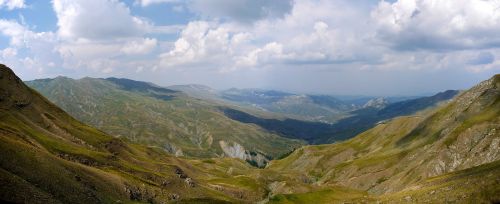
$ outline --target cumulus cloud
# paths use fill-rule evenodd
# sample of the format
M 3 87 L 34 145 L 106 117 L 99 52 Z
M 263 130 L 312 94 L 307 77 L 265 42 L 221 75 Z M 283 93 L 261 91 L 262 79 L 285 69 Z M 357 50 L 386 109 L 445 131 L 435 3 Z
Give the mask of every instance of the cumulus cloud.
M 410 50 L 415 49 L 446 50 L 455 49 L 483 48 L 496 47 L 500 46 L 500 9 L 500 1 L 494 0 L 442 0 L 438 1 L 430 0 L 399 0 L 393 3 L 381 1 L 372 13 L 372 18 L 377 27 L 376 28 L 378 37 L 386 43 L 398 49 Z
M 150 53 L 157 45 L 157 40 L 153 38 L 144 38 L 144 39 L 133 41 L 129 41 L 122 47 L 121 52 L 122 52 L 128 55 L 140 54 L 144 55 Z
M 22 73 L 39 74 L 43 72 L 50 62 L 58 59 L 57 51 L 53 48 L 56 46 L 56 35 L 51 32 L 36 32 L 31 30 L 27 27 L 13 20 L 8 20 L 0 19 L 0 35 L 6 36 L 9 40 L 9 44 L 7 47 L 0 51 L 0 61 L 9 65 Z
M 3 59 L 9 59 L 15 57 L 17 54 L 17 49 L 8 47 L 9 48 L 6 48 L 2 50 L 0 50 L 0 57 Z
M 136 0 L 135 3 L 138 4 L 139 4 L 144 7 L 149 6 L 155 4 L 162 3 L 166 3 L 179 2 L 179 0 Z
M 262 19 L 251 25 L 242 25 L 231 22 L 205 21 L 192 22 L 184 29 L 172 50 L 161 55 L 163 66 L 178 66 L 196 63 L 202 63 L 206 67 L 214 67 L 226 70 L 235 70 L 246 67 L 255 68 L 271 65 L 310 64 L 330 64 L 360 61 L 373 58 L 373 49 L 366 45 L 364 37 L 366 26 L 360 25 L 356 26 L 352 19 L 359 19 L 360 15 L 368 15 L 361 11 L 357 11 L 355 7 L 344 2 L 335 2 L 323 0 L 313 1 L 303 1 L 296 1 L 291 12 L 282 18 L 274 18 Z M 349 29 L 339 29 L 344 27 Z
M 58 20 L 57 24 L 59 29 L 58 32 L 61 37 L 65 38 L 76 39 L 81 38 L 85 39 L 98 40 L 116 38 L 136 37 L 145 34 L 151 26 L 149 22 L 136 16 L 131 15 L 129 8 L 124 3 L 114 0 L 54 0 L 53 4 Z
M 8 45 L 0 50 L 0 61 L 28 68 L 24 72 L 33 75 L 41 71 L 65 74 L 60 70 L 69 70 L 73 73 L 120 75 L 126 77 L 131 73 L 138 75 L 156 77 L 163 81 L 170 79 L 180 81 L 179 73 L 185 73 L 183 83 L 192 83 L 191 79 L 196 77 L 211 83 L 213 76 L 227 76 L 237 84 L 244 78 L 247 84 L 277 80 L 273 76 L 292 79 L 285 87 L 303 87 L 294 79 L 322 78 L 321 88 L 334 78 L 338 81 L 346 80 L 340 75 L 363 76 L 368 80 L 373 76 L 383 77 L 390 75 L 399 80 L 397 73 L 433 73 L 482 73 L 486 75 L 500 69 L 500 45 L 499 0 L 399 0 L 385 1 L 361 0 L 278 0 L 135 0 L 135 6 L 130 8 L 120 0 L 53 0 L 52 5 L 57 17 L 57 30 L 50 32 L 35 32 L 21 19 L 20 21 L 0 19 L 0 35 L 8 37 Z M 165 22 L 154 18 L 148 19 L 137 15 L 136 9 L 161 3 L 169 3 L 170 9 L 164 12 L 181 12 L 188 22 L 182 25 L 154 25 Z M 4 0 L 1 5 L 9 9 Z M 167 72 L 168 76 L 160 75 Z M 250 75 L 261 81 L 254 80 Z
M 29 31 L 22 25 L 17 22 L 12 20 L 8 20 L 0 19 L 0 33 L 10 38 L 10 44 L 14 46 L 19 46 L 23 45 L 24 41 L 25 34 L 29 34 Z
M 245 40 L 243 33 L 239 33 L 231 32 L 230 28 L 220 25 L 203 21 L 197 21 L 195 22 L 190 22 L 182 32 L 180 38 L 176 41 L 172 50 L 161 55 L 162 65 L 168 67 L 182 65 L 192 65 L 200 63 L 222 66 L 231 63 L 232 58 L 237 47 Z M 244 51 L 240 49 L 239 51 Z
M 5 7 L 9 10 L 11 10 L 19 8 L 25 8 L 26 6 L 24 0 L 0 0 L 0 9 L 4 7 Z

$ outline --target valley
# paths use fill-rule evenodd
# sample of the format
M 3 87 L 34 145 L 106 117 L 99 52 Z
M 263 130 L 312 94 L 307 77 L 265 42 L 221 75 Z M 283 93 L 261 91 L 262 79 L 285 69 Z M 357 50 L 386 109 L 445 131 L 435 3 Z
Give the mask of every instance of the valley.
M 418 112 L 387 119 L 355 137 L 332 144 L 309 145 L 287 138 L 250 124 L 229 119 L 219 109 L 222 105 L 259 115 L 260 113 L 228 104 L 207 105 L 206 101 L 186 97 L 183 93 L 137 82 L 96 79 L 75 80 L 64 78 L 27 82 L 32 87 L 36 87 L 51 98 L 55 104 L 24 84 L 10 69 L 2 65 L 0 69 L 0 135 L 1 143 L 0 154 L 0 200 L 8 202 L 53 203 L 92 203 L 139 202 L 160 203 L 167 202 L 190 203 L 285 203 L 378 202 L 389 203 L 456 202 L 498 202 L 500 175 L 499 121 L 500 75 L 495 76 L 458 95 L 449 101 L 440 99 L 449 97 L 450 93 L 445 92 L 428 101 L 441 101 L 423 109 L 416 105 Z M 201 155 L 182 156 L 164 147 L 162 141 L 171 142 L 167 134 L 164 140 L 134 133 L 135 137 L 125 134 L 127 126 L 106 129 L 105 119 L 99 121 L 101 131 L 78 121 L 64 111 L 88 115 L 86 123 L 91 124 L 94 116 L 114 118 L 120 114 L 131 115 L 136 108 L 143 114 L 165 114 L 158 123 L 194 115 L 202 109 L 209 115 L 227 120 L 231 127 L 254 129 L 254 134 L 266 136 L 265 142 L 254 141 L 247 143 L 236 136 L 219 139 L 220 150 L 209 150 Z M 271 141 L 277 141 L 270 146 L 279 147 L 280 142 L 290 149 L 269 148 L 268 152 L 282 151 L 263 168 L 255 168 L 236 146 L 223 142 L 231 139 L 243 145 L 255 144 L 256 149 L 265 147 Z M 189 135 L 197 130 L 174 130 L 180 125 L 175 123 L 164 129 Z M 107 106 L 115 110 L 99 109 L 97 105 L 107 101 L 121 105 Z M 196 118 L 208 125 L 206 117 L 179 119 L 187 124 Z M 236 158 L 216 156 L 222 152 L 240 154 Z M 134 115 L 121 120 L 147 120 Z M 70 80 L 63 87 L 53 80 Z M 202 146 L 178 142 L 182 144 L 203 150 Z M 74 100 L 64 102 L 65 96 Z M 111 135 L 112 130 L 122 134 Z M 129 110 L 122 110 L 128 106 L 134 107 Z M 212 137 L 218 139 L 214 130 Z M 135 126 L 127 131 L 136 131 Z M 252 157 L 259 155 L 249 152 Z M 79 106 L 69 106 L 72 102 Z M 224 146 L 231 150 L 226 152 Z
M 382 204 L 500 204 L 500 34 L 500 0 L 129 0 L 0 0 L 0 204 Z

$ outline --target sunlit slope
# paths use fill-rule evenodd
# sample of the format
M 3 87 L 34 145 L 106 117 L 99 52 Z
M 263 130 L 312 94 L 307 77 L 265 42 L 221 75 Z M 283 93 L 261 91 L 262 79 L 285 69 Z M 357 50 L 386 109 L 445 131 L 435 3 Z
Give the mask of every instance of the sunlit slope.
M 429 178 L 415 184 L 408 186 L 405 190 L 398 192 L 380 195 L 370 194 L 366 192 L 339 186 L 324 186 L 324 188 L 319 190 L 299 193 L 277 194 L 269 199 L 269 203 L 372 203 L 498 203 L 500 200 L 500 180 L 499 176 L 500 172 L 500 160 L 492 163 L 485 164 L 478 166 Z
M 34 91 L 23 84 L 7 67 L 0 65 L 0 201 L 19 203 L 116 203 L 145 202 L 161 203 L 172 201 L 190 202 L 195 201 L 215 203 L 222 202 L 247 202 L 260 200 L 267 195 L 266 185 L 261 183 L 261 180 L 245 177 L 256 169 L 243 161 L 238 159 L 190 160 L 180 159 L 167 154 L 162 149 L 135 145 L 111 136 L 77 121 Z
M 180 92 L 170 90 L 146 83 L 124 79 L 101 79 L 85 78 L 77 80 L 61 77 L 53 79 L 35 80 L 27 83 L 73 116 L 82 121 L 113 135 L 124 137 L 133 141 L 156 146 L 166 149 L 174 154 L 199 157 L 216 157 L 224 155 L 228 156 L 251 159 L 258 162 L 266 157 L 276 157 L 288 152 L 303 143 L 296 140 L 284 138 L 253 125 L 241 123 L 228 118 L 217 108 L 218 104 L 189 97 Z
M 420 203 L 425 202 L 440 203 L 444 202 L 477 203 L 500 201 L 499 132 L 499 75 L 463 93 L 452 101 L 422 117 L 409 116 L 396 118 L 379 125 L 348 141 L 330 145 L 308 146 L 299 149 L 283 159 L 274 161 L 266 169 L 258 169 L 241 160 L 229 158 L 183 159 L 165 153 L 164 149 L 139 145 L 111 136 L 77 121 L 36 92 L 24 85 L 8 68 L 0 66 L 0 201 L 19 203 L 162 203 L 167 202 L 196 203 L 256 203 L 338 203 L 347 202 Z
M 458 96 L 454 100 L 424 117 L 400 117 L 379 125 L 345 142 L 330 145 L 308 146 L 299 149 L 284 159 L 272 162 L 268 168 L 279 171 L 291 171 L 304 173 L 314 180 L 315 185 L 326 186 L 337 185 L 365 191 L 377 195 L 405 191 L 411 186 L 423 182 L 428 178 L 462 170 L 466 170 L 481 165 L 496 162 L 500 159 L 500 112 L 500 74 L 488 80 L 483 82 Z M 499 177 L 497 163 L 487 171 L 482 171 L 477 174 L 489 175 L 489 179 L 498 183 Z M 483 189 L 487 193 L 491 191 L 491 185 Z M 493 192 L 498 193 L 498 188 L 494 188 Z M 481 179 L 480 175 L 476 178 Z

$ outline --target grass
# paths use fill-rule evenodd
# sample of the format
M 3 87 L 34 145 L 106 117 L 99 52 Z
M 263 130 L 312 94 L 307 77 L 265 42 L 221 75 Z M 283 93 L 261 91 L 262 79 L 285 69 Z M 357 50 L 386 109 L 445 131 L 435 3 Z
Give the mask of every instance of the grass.
M 311 203 L 343 203 L 356 200 L 364 200 L 368 201 L 369 199 L 367 193 L 360 191 L 345 188 L 341 187 L 332 187 L 327 189 L 311 192 L 306 193 L 288 194 L 282 194 L 274 196 L 270 198 L 269 203 L 273 204 L 274 203 L 280 203 L 284 204 L 291 203 L 299 204 L 302 203 L 306 204 Z
M 494 162 L 467 169 L 449 173 L 430 178 L 416 184 L 417 189 L 406 190 L 399 192 L 378 197 L 382 202 L 389 201 L 402 200 L 406 198 L 411 198 L 415 202 L 440 202 L 445 201 L 463 203 L 494 203 L 500 201 L 500 186 L 498 185 L 498 181 L 500 173 L 500 161 Z
M 414 202 L 443 202 L 461 199 L 470 203 L 499 201 L 500 188 L 498 184 L 500 172 L 500 161 L 430 178 L 420 177 L 422 172 L 409 169 L 427 165 L 437 156 L 420 147 L 422 143 L 433 141 L 442 135 L 442 119 L 447 114 L 447 108 L 421 123 L 416 133 L 408 133 L 421 121 L 405 118 L 399 118 L 379 126 L 351 140 L 337 144 L 303 147 L 292 152 L 289 157 L 273 162 L 267 169 L 256 169 L 239 160 L 227 158 L 199 159 L 176 158 L 166 154 L 159 148 L 152 148 L 117 139 L 74 120 L 59 109 L 42 99 L 36 99 L 32 104 L 24 109 L 0 110 L 0 199 L 15 202 L 39 201 L 46 203 L 95 203 L 138 202 L 159 202 L 168 201 L 168 196 L 175 193 L 179 195 L 184 203 L 223 202 L 253 202 L 265 199 L 267 195 L 274 195 L 268 199 L 270 203 L 324 203 L 392 201 L 402 202 L 409 196 Z M 212 113 L 192 112 L 182 99 L 174 99 L 170 105 L 184 106 L 190 118 L 197 117 L 201 120 L 208 120 L 207 124 L 227 123 L 216 127 L 235 126 L 239 141 L 265 140 L 270 135 L 253 135 L 249 138 L 238 137 L 256 132 L 245 133 L 236 124 L 230 121 L 211 120 Z M 372 181 L 378 184 L 402 185 L 403 191 L 378 196 L 359 190 L 337 186 L 335 178 L 342 178 L 349 185 L 366 187 Z M 457 126 L 456 131 L 464 130 L 475 125 L 493 121 L 498 113 L 497 105 L 477 115 L 464 115 L 463 127 Z M 196 128 L 201 124 L 185 120 L 167 108 L 168 113 L 176 116 L 172 123 L 183 124 L 180 128 L 187 133 L 205 135 L 203 130 Z M 196 187 L 188 187 L 184 179 L 177 176 L 175 172 L 177 168 L 182 169 L 186 175 L 196 182 Z M 411 172 L 405 176 L 376 174 L 382 169 L 394 168 L 395 173 Z M 94 161 L 100 165 L 86 165 L 78 161 L 83 158 Z M 149 132 L 145 126 L 139 126 L 137 132 L 144 134 Z M 273 139 L 269 145 L 288 145 Z M 132 121 L 116 118 L 121 122 L 134 125 Z M 271 187 L 273 183 L 285 184 L 279 188 Z M 131 200 L 130 191 L 140 195 Z M 189 106 L 199 110 L 198 104 L 194 103 Z M 220 138 L 210 131 L 216 141 Z M 44 115 L 52 123 L 42 120 Z M 70 154 L 70 159 L 59 154 Z M 406 182 L 409 177 L 419 178 Z M 213 185 L 221 186 L 225 189 L 217 189 Z M 413 160 L 407 155 L 417 155 Z M 168 106 L 159 105 L 155 108 L 164 108 Z M 380 177 L 365 177 L 375 174 Z M 278 194 L 281 192 L 293 192 L 288 194 Z M 300 167 L 290 171 L 293 166 Z M 148 115 L 156 112 L 149 110 Z M 404 141 L 400 146 L 397 141 Z M 412 165 L 421 162 L 418 166 Z
M 186 156 L 210 158 L 223 153 L 217 141 L 237 142 L 243 145 L 248 151 L 261 152 L 275 158 L 287 153 L 297 147 L 304 144 L 300 141 L 287 139 L 267 132 L 255 126 L 236 122 L 223 115 L 214 105 L 182 96 L 177 96 L 170 100 L 162 100 L 140 92 L 129 91 L 120 89 L 111 82 L 99 79 L 86 78 L 81 80 L 63 79 L 56 79 L 49 81 L 38 81 L 30 82 L 31 85 L 78 119 L 95 126 L 108 133 L 127 138 L 134 142 L 162 147 L 167 144 L 175 146 L 183 151 Z
M 449 146 L 454 142 L 455 142 L 457 138 L 461 133 L 470 128 L 476 125 L 478 125 L 489 122 L 492 123 L 496 121 L 498 122 L 498 117 L 500 114 L 500 102 L 499 104 L 498 101 L 492 106 L 485 110 L 480 113 L 467 118 L 466 120 L 461 123 L 458 127 L 454 129 L 452 133 L 448 136 L 444 142 L 445 146 Z

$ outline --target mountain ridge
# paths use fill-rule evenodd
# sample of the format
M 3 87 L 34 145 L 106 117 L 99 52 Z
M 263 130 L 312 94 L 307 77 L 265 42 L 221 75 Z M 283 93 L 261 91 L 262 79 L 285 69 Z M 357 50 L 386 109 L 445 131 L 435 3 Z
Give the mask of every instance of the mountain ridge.
M 259 165 L 263 167 L 269 158 L 277 157 L 290 151 L 303 143 L 297 140 L 288 139 L 254 126 L 238 122 L 228 118 L 218 110 L 218 104 L 192 98 L 183 93 L 143 82 L 133 80 L 112 78 L 108 79 L 85 78 L 78 80 L 69 79 L 48 81 L 46 80 L 26 82 L 31 86 L 42 93 L 55 103 L 77 118 L 88 124 L 95 126 L 106 132 L 148 145 L 154 145 L 165 149 L 178 156 L 189 156 L 206 158 L 228 156 L 227 148 L 240 145 L 245 156 L 240 158 L 257 159 Z M 229 145 L 221 145 L 220 140 Z M 251 154 L 258 154 L 257 158 Z M 230 154 L 234 156 L 243 154 Z
M 7 67 L 0 65 L 0 156 L 0 201 L 19 203 L 153 203 L 171 202 L 190 203 L 310 203 L 355 202 L 412 203 L 433 202 L 483 203 L 499 201 L 500 161 L 499 141 L 500 79 L 498 75 L 462 93 L 452 101 L 428 112 L 423 116 L 402 116 L 378 125 L 350 140 L 333 144 L 301 147 L 283 159 L 273 161 L 264 170 L 253 167 L 239 159 L 227 158 L 193 159 L 173 157 L 160 148 L 144 146 L 114 137 L 80 122 L 27 86 Z
M 500 111 L 500 83 L 499 76 L 497 75 L 485 81 L 462 93 L 447 104 L 443 104 L 440 108 L 427 113 L 423 117 L 407 116 L 399 117 L 378 125 L 350 140 L 336 144 L 303 147 L 296 150 L 286 158 L 271 162 L 268 168 L 278 170 L 286 169 L 304 173 L 315 179 L 318 185 L 340 185 L 381 195 L 390 195 L 399 192 L 405 196 L 410 196 L 401 192 L 405 191 L 411 194 L 413 186 L 433 177 L 451 175 L 455 172 L 464 170 L 481 169 L 483 165 L 493 165 L 490 170 L 498 173 L 498 165 L 500 158 L 500 149 L 498 145 L 500 141 L 500 123 L 499 119 Z M 458 184 L 453 184 L 454 188 L 458 189 L 465 194 L 466 198 L 474 197 L 475 191 L 465 189 Z M 498 183 L 500 174 L 487 172 L 488 178 L 493 180 L 487 184 L 495 186 L 495 179 Z M 490 186 L 489 189 L 494 190 L 485 199 L 499 200 L 498 196 L 494 196 L 500 189 Z M 432 196 L 426 194 L 422 197 L 432 200 Z M 441 188 L 434 187 L 445 193 Z

